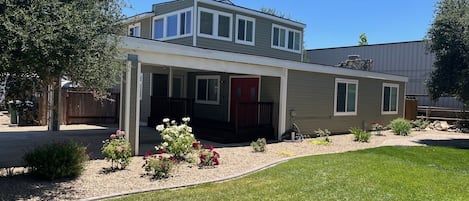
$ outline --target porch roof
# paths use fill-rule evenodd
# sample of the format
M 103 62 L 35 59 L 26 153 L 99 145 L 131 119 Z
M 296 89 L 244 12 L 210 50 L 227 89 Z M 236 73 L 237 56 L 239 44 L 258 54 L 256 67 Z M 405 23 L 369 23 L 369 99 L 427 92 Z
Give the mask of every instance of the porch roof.
M 251 74 L 279 77 L 284 75 L 283 70 L 285 69 L 346 76 L 385 80 L 404 82 L 409 82 L 407 77 L 388 74 L 358 70 L 349 69 L 332 66 L 317 64 L 305 63 L 287 60 L 251 55 L 229 52 L 200 48 L 146 39 L 124 36 L 122 36 L 122 43 L 121 50 L 127 53 L 139 55 L 139 61 L 143 63 L 154 64 L 178 67 L 183 67 L 203 70 L 207 70 L 236 73 Z M 213 61 L 208 64 L 207 60 Z M 254 65 L 258 68 L 253 68 Z

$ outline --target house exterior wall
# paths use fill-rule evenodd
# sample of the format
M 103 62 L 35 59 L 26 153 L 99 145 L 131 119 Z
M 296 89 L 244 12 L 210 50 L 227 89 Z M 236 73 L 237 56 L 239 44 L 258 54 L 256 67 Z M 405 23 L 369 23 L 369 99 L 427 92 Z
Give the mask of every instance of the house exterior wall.
M 261 79 L 260 100 L 262 102 L 273 102 L 273 108 L 272 112 L 273 116 L 272 120 L 272 124 L 274 128 L 274 132 L 278 134 L 278 124 L 279 120 L 278 116 L 279 112 L 280 88 L 280 78 L 264 76 L 262 76 Z
M 428 96 L 428 91 L 425 85 L 425 81 L 429 79 L 433 68 L 433 64 L 435 60 L 435 56 L 426 50 L 426 45 L 424 41 L 414 41 L 410 42 L 395 43 L 372 45 L 345 47 L 309 50 L 307 52 L 308 62 L 327 65 L 336 65 L 347 59 L 348 55 L 360 55 L 361 58 L 373 60 L 373 64 L 372 71 L 380 72 L 390 74 L 405 76 L 409 78 L 406 95 L 411 96 L 415 96 L 418 100 L 418 105 L 428 105 L 432 104 Z M 450 97 L 444 97 L 432 105 L 446 107 L 462 107 L 461 103 Z
M 288 73 L 287 116 L 287 128 L 290 128 L 291 124 L 290 111 L 295 109 L 296 115 L 294 122 L 299 126 L 301 131 L 308 134 L 319 128 L 324 129 L 328 129 L 336 133 L 347 132 L 349 128 L 356 127 L 369 129 L 369 123 L 377 121 L 382 122 L 386 124 L 393 119 L 403 116 L 405 83 L 394 82 L 382 80 L 365 78 L 359 78 L 344 76 L 289 70 Z M 349 79 L 358 80 L 358 88 L 357 115 L 349 116 L 334 116 L 335 78 Z M 383 83 L 392 83 L 399 84 L 398 109 L 398 114 L 386 115 L 381 114 L 382 102 L 382 91 Z
M 233 11 L 224 8 L 220 8 L 215 6 L 202 3 L 198 3 L 198 7 L 207 8 L 213 10 L 219 11 L 232 14 L 232 41 L 226 41 L 213 39 L 197 36 L 197 46 L 202 48 L 206 48 L 238 53 L 249 54 L 254 55 L 265 56 L 274 58 L 290 60 L 297 61 L 301 61 L 301 53 L 297 53 L 276 49 L 271 47 L 272 39 L 272 23 L 293 29 L 298 30 L 303 34 L 303 30 L 299 27 L 295 27 L 279 22 L 274 22 L 274 21 L 257 16 L 250 15 L 245 13 Z M 255 45 L 254 46 L 235 43 L 236 31 L 236 15 L 241 15 L 246 17 L 250 17 L 255 19 L 255 35 L 254 33 L 255 41 Z
M 303 36 L 303 28 L 290 25 L 282 22 L 253 15 L 208 4 L 207 3 L 199 2 L 196 8 L 205 8 L 232 14 L 232 31 L 231 33 L 232 37 L 231 41 L 220 40 L 198 36 L 198 23 L 196 19 L 193 19 L 192 29 L 193 28 L 191 35 L 174 39 L 164 40 L 166 42 L 190 46 L 193 45 L 194 34 L 196 34 L 196 46 L 198 47 L 223 51 L 255 55 L 264 56 L 268 57 L 296 61 L 302 61 L 302 51 L 298 52 L 294 52 L 272 48 L 272 25 L 274 24 L 299 31 Z M 255 19 L 255 32 L 254 36 L 255 46 L 236 43 L 236 15 L 253 18 Z M 153 5 L 153 11 L 155 17 L 176 11 L 194 7 L 194 0 L 177 0 L 179 1 L 174 1 Z M 141 28 L 140 38 L 152 39 L 153 17 L 148 17 L 131 23 L 129 25 L 140 23 L 140 30 Z M 198 9 L 193 9 L 193 11 L 198 17 Z M 301 35 L 301 41 L 303 39 Z
M 194 118 L 200 118 L 214 120 L 224 121 L 228 121 L 229 99 L 228 100 L 229 94 L 229 74 L 225 73 L 211 72 L 190 72 L 187 76 L 187 97 L 195 99 L 196 93 L 196 76 L 201 75 L 199 76 L 204 76 L 215 75 L 220 76 L 220 80 L 219 84 L 220 90 L 219 104 L 205 104 L 194 102 Z

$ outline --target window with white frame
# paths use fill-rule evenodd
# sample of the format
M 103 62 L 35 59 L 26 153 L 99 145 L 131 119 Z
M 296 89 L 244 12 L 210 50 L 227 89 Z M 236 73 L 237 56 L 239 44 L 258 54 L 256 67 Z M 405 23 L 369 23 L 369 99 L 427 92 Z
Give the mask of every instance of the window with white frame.
M 232 14 L 218 11 L 205 8 L 199 8 L 198 35 L 202 37 L 232 41 Z
M 398 99 L 399 89 L 399 85 L 397 84 L 384 83 L 383 85 L 382 100 L 382 113 L 385 114 L 397 114 L 398 112 Z
M 220 94 L 219 88 L 220 76 L 196 76 L 196 102 L 198 103 L 213 104 L 219 104 L 219 92 Z
M 141 25 L 140 23 L 136 23 L 136 24 L 129 25 L 128 28 L 128 36 L 138 37 L 142 36 L 140 35 L 141 29 Z
M 254 45 L 255 43 L 255 19 L 253 18 L 243 16 L 239 15 L 236 15 L 236 43 L 244 44 L 249 45 Z
M 166 40 L 171 39 L 188 36 L 192 35 L 192 8 L 188 9 L 182 10 L 163 15 L 157 16 L 153 18 L 153 39 Z
M 300 53 L 301 51 L 301 45 L 302 41 L 301 36 L 301 32 L 296 30 L 291 29 L 277 25 L 274 24 L 272 27 L 272 48 L 280 49 Z
M 335 81 L 335 88 L 334 109 L 335 107 L 334 114 L 335 116 L 348 115 L 356 115 L 357 113 L 358 86 L 358 80 L 342 79 L 337 78 Z

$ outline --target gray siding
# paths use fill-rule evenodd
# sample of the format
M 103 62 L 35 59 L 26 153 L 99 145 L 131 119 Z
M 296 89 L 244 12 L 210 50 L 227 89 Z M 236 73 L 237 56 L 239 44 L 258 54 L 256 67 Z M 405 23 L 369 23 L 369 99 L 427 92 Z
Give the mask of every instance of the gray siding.
M 327 129 L 337 133 L 346 132 L 351 127 L 368 128 L 369 122 L 378 121 L 386 123 L 395 118 L 403 116 L 405 83 L 399 83 L 399 109 L 397 115 L 381 115 L 382 87 L 382 83 L 395 83 L 382 80 L 349 77 L 299 71 L 289 70 L 288 77 L 287 110 L 287 128 L 291 126 L 290 115 L 290 110 L 295 110 L 297 115 L 295 121 L 301 129 L 303 133 L 311 133 L 318 128 Z M 335 82 L 335 78 L 351 79 L 358 80 L 358 93 L 357 116 L 334 116 L 334 104 Z
M 201 37 L 197 37 L 197 46 L 199 47 L 219 50 L 232 52 L 239 53 L 263 56 L 282 59 L 289 60 L 297 61 L 301 61 L 301 53 L 297 53 L 275 49 L 271 47 L 271 43 L 272 21 L 264 18 L 259 17 L 233 11 L 208 5 L 199 2 L 198 6 L 201 7 L 219 11 L 233 14 L 232 29 L 232 41 L 226 41 L 207 38 Z M 255 31 L 255 46 L 246 45 L 240 44 L 235 43 L 236 29 L 236 15 L 242 15 L 247 17 L 256 18 Z M 281 23 L 274 22 L 276 24 L 303 32 L 301 28 L 297 27 L 294 27 Z
M 194 117 L 208 119 L 224 121 L 228 121 L 228 107 L 229 99 L 228 101 L 229 93 L 229 74 L 223 73 L 211 72 L 201 73 L 188 73 L 188 83 L 187 94 L 188 98 L 195 98 L 196 76 L 199 75 L 220 75 L 220 102 L 218 105 L 210 104 L 206 104 L 194 103 Z
M 191 7 L 193 7 L 193 0 L 175 0 L 177 1 L 172 1 L 153 5 L 153 12 L 156 14 L 154 15 L 159 15 L 172 12 L 186 8 Z
M 260 101 L 263 102 L 273 102 L 273 109 L 272 114 L 273 118 L 272 120 L 272 124 L 274 128 L 274 133 L 277 133 L 278 127 L 279 117 L 278 119 L 279 110 L 280 88 L 280 78 L 271 77 L 267 77 L 263 76 L 261 79 Z
M 434 55 L 426 51 L 425 43 L 422 41 L 416 41 L 412 42 L 396 43 L 373 45 L 346 47 L 325 49 L 309 50 L 307 52 L 308 62 L 329 65 L 336 65 L 341 62 L 346 60 L 348 55 L 360 55 L 360 58 L 373 59 L 373 66 L 372 71 L 405 76 L 409 78 L 406 94 L 410 96 L 415 96 L 418 100 L 420 105 L 429 105 L 430 101 L 428 97 L 428 92 L 425 85 L 425 81 L 429 79 L 435 59 Z M 447 97 L 441 99 L 433 105 L 448 107 L 459 107 L 463 106 L 459 102 Z

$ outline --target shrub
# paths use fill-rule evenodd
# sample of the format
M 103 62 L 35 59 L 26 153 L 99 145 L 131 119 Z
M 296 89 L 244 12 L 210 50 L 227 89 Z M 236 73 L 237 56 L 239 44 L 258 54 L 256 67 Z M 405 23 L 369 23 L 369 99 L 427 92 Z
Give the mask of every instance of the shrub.
M 200 168 L 209 167 L 214 167 L 218 165 L 219 165 L 219 160 L 220 156 L 218 152 L 215 151 L 213 146 L 212 145 L 208 146 L 200 144 L 200 142 L 194 142 L 192 146 L 193 146 L 194 149 L 198 150 L 199 162 L 199 166 Z
M 131 160 L 132 152 L 130 144 L 125 138 L 125 132 L 123 131 L 117 130 L 115 134 L 111 134 L 109 138 L 103 142 L 102 152 L 105 157 L 107 161 L 111 161 L 111 169 L 125 169 L 125 167 L 129 164 Z
M 354 135 L 354 141 L 363 142 L 369 142 L 369 141 L 371 137 L 371 133 L 370 133 L 358 128 L 352 128 L 348 130 Z
M 326 138 L 323 140 L 327 143 L 326 144 L 332 141 L 329 139 L 329 135 L 332 133 L 327 129 L 321 130 L 323 129 L 318 129 L 313 132 L 321 137 L 322 137 Z
M 75 178 L 81 175 L 84 169 L 84 162 L 90 159 L 86 152 L 86 147 L 74 142 L 69 141 L 69 142 L 47 144 L 40 146 L 25 154 L 23 158 L 26 164 L 26 166 L 30 168 L 32 174 L 41 178 L 52 180 L 67 178 Z
M 161 155 L 145 155 L 144 157 L 145 163 L 143 167 L 144 167 L 145 171 L 152 175 L 154 179 L 168 178 L 170 174 L 170 173 L 174 166 L 176 162 L 173 158 L 169 157 L 165 157 Z
M 422 119 L 418 119 L 411 122 L 412 127 L 417 128 L 415 129 L 419 130 L 427 128 L 427 127 L 430 123 L 431 122 Z
M 257 139 L 257 141 L 250 142 L 252 143 L 250 144 L 254 151 L 255 152 L 265 152 L 266 150 L 266 145 L 267 143 L 265 138 L 261 138 Z
M 191 118 L 182 118 L 184 124 L 177 125 L 174 120 L 169 123 L 169 119 L 166 118 L 162 120 L 166 125 L 158 125 L 156 128 L 157 131 L 159 131 L 162 138 L 162 142 L 161 145 L 156 147 L 157 149 L 162 150 L 167 153 L 172 155 L 176 160 L 181 161 L 185 161 L 190 160 L 186 157 L 194 151 L 192 144 L 196 141 L 192 132 L 192 128 L 187 125 Z
M 376 133 L 376 135 L 382 135 L 381 131 L 384 130 L 383 124 L 380 122 L 372 122 L 370 123 L 372 131 L 375 131 Z
M 410 121 L 407 120 L 402 118 L 398 118 L 393 120 L 392 120 L 389 126 L 394 134 L 398 135 L 402 135 L 405 136 L 410 134 L 412 126 L 410 122 Z

